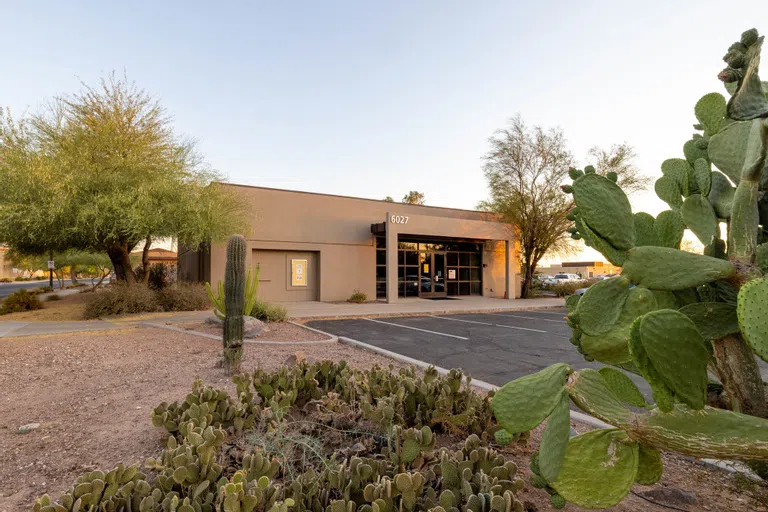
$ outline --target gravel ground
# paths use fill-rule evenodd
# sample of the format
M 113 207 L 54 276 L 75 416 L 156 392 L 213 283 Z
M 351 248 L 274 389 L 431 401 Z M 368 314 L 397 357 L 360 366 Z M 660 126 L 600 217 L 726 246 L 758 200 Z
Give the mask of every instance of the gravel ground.
M 157 454 L 166 433 L 151 426 L 150 411 L 162 401 L 182 400 L 198 375 L 207 383 L 234 392 L 234 387 L 223 370 L 215 367 L 220 341 L 158 329 L 147 328 L 5 339 L 0 340 L 0 405 L 0 512 L 30 510 L 34 497 L 47 492 L 55 497 L 68 488 L 78 475 L 98 468 L 109 469 L 119 462 L 133 463 Z M 347 360 L 351 365 L 366 368 L 376 363 L 388 364 L 391 360 L 354 348 L 337 344 L 270 346 L 268 350 L 256 345 L 245 345 L 243 368 L 247 372 L 259 367 L 274 370 L 298 350 L 311 359 Z M 25 434 L 18 434 L 18 427 L 30 423 L 40 423 L 40 428 Z
M 317 341 L 330 339 L 326 336 L 321 334 L 300 326 L 287 322 L 275 322 L 268 324 L 268 330 L 263 332 L 258 336 L 248 340 L 257 341 L 282 341 L 286 342 L 303 341 Z M 220 336 L 222 335 L 222 327 L 204 322 L 198 322 L 196 323 L 190 323 L 180 324 L 177 326 L 185 329 Z

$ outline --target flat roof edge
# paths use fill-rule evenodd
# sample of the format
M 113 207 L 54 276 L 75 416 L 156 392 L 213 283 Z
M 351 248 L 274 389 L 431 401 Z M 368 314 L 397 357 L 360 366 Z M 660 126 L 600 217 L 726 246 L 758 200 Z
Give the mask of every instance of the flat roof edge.
M 219 181 L 213 182 L 215 183 L 226 186 L 250 188 L 273 191 L 293 193 L 313 195 L 340 198 L 351 199 L 376 202 L 381 203 L 391 203 L 387 201 L 369 198 L 317 192 L 313 192 L 278 188 L 234 183 Z M 493 212 L 487 212 L 479 210 L 474 210 L 439 206 L 427 205 L 418 205 L 406 204 L 409 206 L 432 209 L 437 209 L 453 211 L 466 212 L 494 216 Z M 390 202 L 395 205 L 404 204 L 399 202 Z

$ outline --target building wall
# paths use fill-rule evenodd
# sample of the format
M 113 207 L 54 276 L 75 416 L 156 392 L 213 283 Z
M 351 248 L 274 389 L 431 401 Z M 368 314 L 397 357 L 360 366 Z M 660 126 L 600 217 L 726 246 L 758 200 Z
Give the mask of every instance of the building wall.
M 402 233 L 427 236 L 442 236 L 483 239 L 490 241 L 485 244 L 483 279 L 484 294 L 503 298 L 507 277 L 505 240 L 511 239 L 512 234 L 508 225 L 488 220 L 488 215 L 480 212 L 413 205 L 339 196 L 234 185 L 221 185 L 230 187 L 245 200 L 250 220 L 250 230 L 246 237 L 252 265 L 266 258 L 272 266 L 284 258 L 290 265 L 291 251 L 311 255 L 314 266 L 310 279 L 315 279 L 317 289 L 302 293 L 290 286 L 290 272 L 260 276 L 262 295 L 266 300 L 311 300 L 332 301 L 345 300 L 357 289 L 371 298 L 376 297 L 375 257 L 376 252 L 370 224 L 386 222 L 389 213 L 410 217 L 407 225 L 386 224 L 393 234 Z M 218 281 L 223 279 L 226 260 L 225 244 L 214 244 L 207 255 L 181 249 L 179 259 L 179 274 L 182 279 Z M 512 296 L 519 292 L 519 277 L 515 246 L 511 241 L 511 259 L 516 263 L 510 270 Z M 394 283 L 397 279 L 396 241 L 395 237 L 394 249 Z M 199 261 L 207 256 L 211 263 Z
M 0 279 L 13 279 L 15 276 L 13 272 L 13 268 L 11 263 L 6 258 L 7 249 L 3 248 L 0 248 Z

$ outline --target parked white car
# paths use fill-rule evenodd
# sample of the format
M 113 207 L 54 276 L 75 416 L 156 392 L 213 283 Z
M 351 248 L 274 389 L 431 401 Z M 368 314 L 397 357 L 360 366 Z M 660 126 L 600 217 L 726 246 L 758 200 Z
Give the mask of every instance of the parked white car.
M 560 273 L 553 276 L 553 277 L 544 281 L 544 284 L 549 285 L 553 285 L 564 282 L 577 281 L 583 280 L 582 278 L 576 274 Z

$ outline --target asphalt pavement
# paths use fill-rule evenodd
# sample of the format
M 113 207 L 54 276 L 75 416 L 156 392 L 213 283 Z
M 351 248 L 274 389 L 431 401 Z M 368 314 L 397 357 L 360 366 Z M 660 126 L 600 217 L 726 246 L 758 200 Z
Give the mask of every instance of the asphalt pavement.
M 336 335 L 350 338 L 448 369 L 460 368 L 475 378 L 500 386 L 512 380 L 538 371 L 554 363 L 565 362 L 576 368 L 599 368 L 602 364 L 586 361 L 569 341 L 570 329 L 564 320 L 566 309 L 550 310 L 375 318 L 371 319 L 328 320 L 310 321 L 307 325 Z M 642 391 L 650 397 L 650 390 L 642 378 L 631 375 Z
M 50 281 L 46 280 L 34 281 L 28 281 L 4 283 L 0 283 L 0 298 L 4 298 L 21 289 L 33 289 L 48 286 Z M 59 289 L 59 283 L 55 278 L 53 281 L 54 289 Z M 65 287 L 72 283 L 68 279 L 63 281 Z

